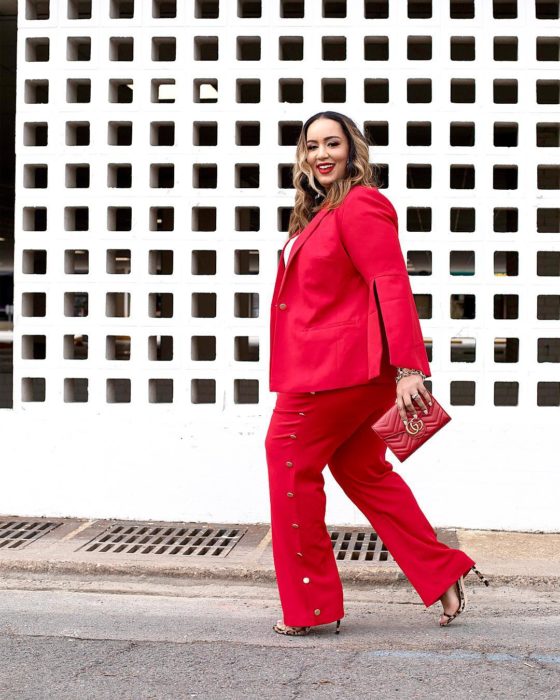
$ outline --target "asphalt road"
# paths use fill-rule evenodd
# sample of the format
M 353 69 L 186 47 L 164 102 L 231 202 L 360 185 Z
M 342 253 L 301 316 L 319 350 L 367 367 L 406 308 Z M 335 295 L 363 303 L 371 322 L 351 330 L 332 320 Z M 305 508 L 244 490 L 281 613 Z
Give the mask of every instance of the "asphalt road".
M 0 696 L 1 700 L 73 699 L 158 699 L 251 700 L 409 698 L 525 698 L 560 698 L 560 592 L 514 588 L 488 588 L 468 583 L 468 610 L 447 629 L 437 627 L 437 607 L 426 610 L 407 586 L 370 588 L 346 587 L 346 613 L 339 636 L 334 634 L 334 624 L 318 628 L 304 639 L 278 636 L 270 628 L 280 613 L 274 585 L 229 582 L 124 580 L 75 580 L 15 577 L 0 580 Z

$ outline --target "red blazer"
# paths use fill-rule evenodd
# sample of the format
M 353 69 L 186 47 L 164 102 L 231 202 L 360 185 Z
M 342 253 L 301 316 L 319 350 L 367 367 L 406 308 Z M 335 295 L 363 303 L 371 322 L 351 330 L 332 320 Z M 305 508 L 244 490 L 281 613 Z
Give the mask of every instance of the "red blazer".
M 430 369 L 406 266 L 398 239 L 398 223 L 396 211 L 388 199 L 375 188 L 359 185 L 352 188 L 340 206 L 330 211 L 320 210 L 298 235 L 294 243 L 286 266 L 281 255 L 271 304 L 269 389 L 276 392 L 301 392 L 327 390 L 366 383 L 388 370 L 394 375 L 397 367 L 418 368 L 430 377 Z

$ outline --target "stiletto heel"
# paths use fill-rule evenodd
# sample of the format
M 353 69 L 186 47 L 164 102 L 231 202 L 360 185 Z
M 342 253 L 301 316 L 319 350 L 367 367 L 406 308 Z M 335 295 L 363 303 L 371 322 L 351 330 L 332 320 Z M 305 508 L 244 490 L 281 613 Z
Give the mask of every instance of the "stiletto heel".
M 471 569 L 478 577 L 484 584 L 486 586 L 490 586 L 489 582 L 483 574 L 474 566 L 472 566 Z
M 339 634 L 340 623 L 340 619 L 336 621 L 336 625 L 335 634 Z

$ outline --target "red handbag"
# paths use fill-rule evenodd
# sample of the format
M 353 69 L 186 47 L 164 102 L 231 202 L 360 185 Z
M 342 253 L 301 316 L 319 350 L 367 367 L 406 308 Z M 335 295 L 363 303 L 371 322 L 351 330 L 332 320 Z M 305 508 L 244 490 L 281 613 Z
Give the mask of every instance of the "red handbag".
M 419 409 L 417 412 L 418 418 L 409 420 L 406 427 L 402 420 L 396 404 L 386 411 L 371 427 L 398 459 L 403 462 L 431 437 L 451 420 L 450 416 L 435 399 L 431 393 L 432 406 L 426 405 L 429 413 L 425 414 Z

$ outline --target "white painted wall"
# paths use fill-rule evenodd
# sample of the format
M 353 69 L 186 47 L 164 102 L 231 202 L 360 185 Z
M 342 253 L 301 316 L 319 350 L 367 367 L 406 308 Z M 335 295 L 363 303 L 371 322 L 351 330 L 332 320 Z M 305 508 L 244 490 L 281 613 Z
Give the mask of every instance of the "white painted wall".
M 265 521 L 269 518 L 264 439 L 275 395 L 268 392 L 268 312 L 278 252 L 286 237 L 278 228 L 277 208 L 291 206 L 294 192 L 278 188 L 277 164 L 293 162 L 295 148 L 278 145 L 278 121 L 300 121 L 326 107 L 348 113 L 357 122 L 388 121 L 389 146 L 371 148 L 371 161 L 389 164 L 390 186 L 384 191 L 398 210 L 403 250 L 433 250 L 433 276 L 411 278 L 414 292 L 433 294 L 433 317 L 421 321 L 425 337 L 433 339 L 432 391 L 454 418 L 446 428 L 404 466 L 390 458 L 410 484 L 433 525 L 505 529 L 560 530 L 560 461 L 554 435 L 559 406 L 536 406 L 536 382 L 560 380 L 557 363 L 537 363 L 537 337 L 558 337 L 558 321 L 538 321 L 535 314 L 537 294 L 559 294 L 559 277 L 536 277 L 536 251 L 560 251 L 560 233 L 536 233 L 536 207 L 558 207 L 558 190 L 537 190 L 537 164 L 558 163 L 558 148 L 535 148 L 535 124 L 558 120 L 558 105 L 535 104 L 535 80 L 557 79 L 558 63 L 535 61 L 535 36 L 558 35 L 558 22 L 534 19 L 533 3 L 520 3 L 517 20 L 493 20 L 490 3 L 477 1 L 475 20 L 450 20 L 446 3 L 436 3 L 432 20 L 407 20 L 405 3 L 392 3 L 388 20 L 363 20 L 362 3 L 349 2 L 346 20 L 321 18 L 319 2 L 307 2 L 303 20 L 278 19 L 276 3 L 263 3 L 263 18 L 251 20 L 235 17 L 235 3 L 222 1 L 219 20 L 194 19 L 191 2 L 179 2 L 176 20 L 152 19 L 150 2 L 135 2 L 138 10 L 133 20 L 109 20 L 106 3 L 96 4 L 92 20 L 67 20 L 64 0 L 52 0 L 49 20 L 28 20 L 19 2 L 17 131 L 15 376 L 14 409 L 0 411 L 3 487 L 0 491 L 0 514 L 131 518 L 227 522 Z M 328 520 L 336 524 L 365 522 L 327 474 Z M 190 250 L 216 247 L 219 274 L 202 278 L 190 275 Z M 159 332 L 175 336 L 175 354 L 172 363 L 147 360 L 146 338 Z M 192 291 L 217 291 L 217 318 L 191 319 L 189 298 Z M 174 275 L 155 278 L 147 273 L 147 251 L 155 248 L 175 251 Z M 174 318 L 153 320 L 147 314 L 147 294 L 159 290 L 174 292 Z M 476 275 L 458 278 L 449 276 L 449 250 L 476 250 Z M 233 251 L 239 248 L 260 250 L 260 274 L 246 278 L 233 273 Z M 449 208 L 475 205 L 477 225 L 475 233 L 449 233 Z M 448 36 L 476 36 L 476 62 L 449 62 Z M 110 361 L 105 358 L 105 336 L 113 332 L 132 336 L 131 361 Z M 491 80 L 502 76 L 519 80 L 519 104 L 494 105 Z M 106 231 L 106 207 L 119 204 L 133 206 L 133 227 L 131 232 Z M 277 79 L 291 76 L 305 79 L 304 104 L 278 103 Z M 321 104 L 320 77 L 345 77 L 348 97 L 345 104 Z M 278 36 L 305 36 L 305 62 L 277 61 Z M 470 149 L 449 147 L 449 122 L 474 121 L 477 145 Z M 390 80 L 389 104 L 363 104 L 363 79 L 383 76 Z M 492 58 L 492 36 L 519 36 L 519 61 L 495 63 Z M 518 277 L 494 277 L 493 250 L 519 250 L 520 266 Z M 149 124 L 160 119 L 177 122 L 175 147 L 150 147 Z M 107 248 L 131 248 L 132 274 L 117 276 L 104 272 Z M 433 78 L 432 104 L 406 104 L 406 80 L 415 77 Z M 175 232 L 148 231 L 148 208 L 157 205 L 175 206 Z M 107 81 L 114 77 L 135 78 L 133 104 L 107 103 Z M 190 357 L 190 335 L 216 335 L 217 361 L 195 362 Z M 175 77 L 177 102 L 160 106 L 150 102 L 150 78 Z M 449 79 L 463 76 L 476 79 L 475 104 L 450 104 Z M 519 293 L 519 320 L 493 320 L 493 294 Z M 449 319 L 449 294 L 476 293 L 476 319 Z M 477 358 L 475 363 L 449 362 L 450 337 L 476 337 Z M 63 359 L 63 335 L 82 332 L 89 335 L 89 358 L 83 361 Z M 120 119 L 134 122 L 132 147 L 107 146 L 107 121 Z M 519 181 L 517 190 L 492 190 L 492 166 L 505 163 L 518 164 Z M 519 123 L 519 145 L 514 148 L 494 148 L 491 123 L 500 121 Z M 235 101 L 235 79 L 243 77 L 261 78 L 261 103 L 241 105 Z M 433 61 L 407 61 L 406 35 L 432 35 Z M 106 163 L 133 163 L 133 188 L 107 189 Z M 363 35 L 389 36 L 390 61 L 363 61 Z M 151 36 L 177 36 L 176 62 L 151 63 Z M 519 207 L 519 232 L 493 233 L 493 208 L 499 206 Z M 406 232 L 408 206 L 432 206 L 433 224 L 431 233 Z M 149 164 L 174 162 L 175 188 L 159 191 L 149 187 Z M 218 79 L 218 104 L 192 104 L 192 80 L 201 77 Z M 407 190 L 406 167 L 413 163 L 431 163 L 433 179 L 430 190 Z M 64 274 L 64 249 L 85 248 L 91 253 L 89 275 Z M 107 404 L 104 383 L 110 377 L 131 378 L 131 404 Z M 234 335 L 259 336 L 259 363 L 233 360 Z M 110 36 L 134 36 L 135 62 L 107 61 Z M 219 36 L 219 62 L 192 61 L 194 36 Z M 90 190 L 65 188 L 65 163 L 91 163 Z M 105 318 L 105 292 L 130 291 L 131 317 Z M 348 36 L 346 62 L 321 62 L 322 36 Z M 218 121 L 218 147 L 192 146 L 192 121 Z M 475 164 L 475 190 L 449 190 L 449 165 Z M 217 206 L 216 232 L 191 232 L 191 206 Z M 259 292 L 260 318 L 233 317 L 234 292 Z M 190 403 L 190 378 L 216 378 L 216 404 Z M 262 61 L 235 61 L 236 36 L 262 36 Z M 192 163 L 217 163 L 218 190 L 192 188 Z M 494 364 L 494 337 L 519 337 L 519 363 Z M 65 121 L 90 120 L 91 146 L 70 147 L 65 144 Z M 22 250 L 34 248 L 48 249 L 47 275 L 22 274 Z M 37 290 L 47 292 L 46 318 L 22 317 L 21 293 Z M 67 77 L 92 79 L 91 105 L 65 102 Z M 37 148 L 23 146 L 23 124 L 34 121 L 49 122 L 49 146 Z M 173 404 L 148 403 L 148 379 L 158 377 L 174 379 Z M 261 121 L 261 146 L 235 146 L 236 120 Z M 66 62 L 67 36 L 92 36 L 92 61 Z M 90 206 L 90 231 L 64 231 L 64 206 Z M 64 317 L 64 291 L 89 291 L 89 317 Z M 432 147 L 407 147 L 406 124 L 410 121 L 432 122 Z M 22 213 L 25 206 L 48 206 L 48 231 L 22 231 Z M 493 406 L 495 380 L 520 381 L 518 406 Z M 260 206 L 260 231 L 234 231 L 235 206 Z M 476 381 L 475 406 L 450 406 L 450 381 Z M 88 403 L 64 403 L 63 382 L 66 377 L 88 377 Z M 48 355 L 44 360 L 22 359 L 21 344 L 25 334 L 46 334 Z M 235 163 L 260 163 L 259 189 L 235 188 Z M 235 404 L 234 379 L 259 379 L 259 404 Z M 24 80 L 49 79 L 49 104 L 25 104 Z M 50 62 L 25 62 L 25 39 L 50 37 Z M 49 165 L 49 189 L 23 187 L 24 164 Z M 21 382 L 23 377 L 45 377 L 45 402 L 22 401 Z

